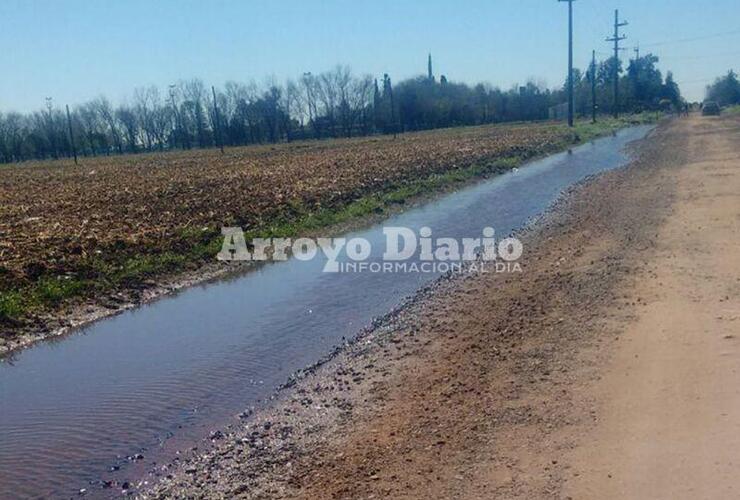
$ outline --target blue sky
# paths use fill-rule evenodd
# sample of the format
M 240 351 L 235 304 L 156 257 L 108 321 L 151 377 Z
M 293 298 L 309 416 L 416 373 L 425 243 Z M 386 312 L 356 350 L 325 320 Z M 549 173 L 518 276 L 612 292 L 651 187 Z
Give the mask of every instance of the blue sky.
M 45 96 L 52 96 L 57 104 L 77 104 L 103 93 L 116 102 L 126 99 L 137 86 L 154 84 L 163 87 L 181 78 L 197 77 L 218 86 L 229 80 L 263 82 L 272 75 L 280 80 L 308 71 L 319 72 L 340 63 L 349 64 L 355 72 L 379 76 L 387 72 L 396 80 L 425 72 L 427 52 L 432 51 L 436 74 L 446 74 L 451 80 L 470 82 L 486 81 L 504 88 L 531 78 L 556 87 L 566 75 L 567 5 L 553 0 L 384 1 L 294 0 L 257 1 L 133 0 L 120 1 L 66 0 L 1 0 L 0 5 L 0 110 L 27 111 L 43 107 Z M 575 66 L 586 67 L 593 47 L 605 58 L 610 46 L 603 40 L 611 33 L 614 7 L 631 23 L 625 29 L 628 47 L 640 43 L 642 53 L 652 51 L 661 57 L 660 69 L 672 69 L 688 98 L 701 99 L 707 81 L 731 69 L 740 70 L 740 0 L 577 0 L 575 4 Z

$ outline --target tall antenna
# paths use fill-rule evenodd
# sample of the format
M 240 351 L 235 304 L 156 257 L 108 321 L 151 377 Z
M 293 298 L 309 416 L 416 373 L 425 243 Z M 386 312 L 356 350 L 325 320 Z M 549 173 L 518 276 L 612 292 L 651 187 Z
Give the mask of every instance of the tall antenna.
M 613 37 L 605 39 L 608 42 L 614 42 L 614 65 L 613 69 L 614 89 L 614 117 L 618 119 L 619 113 L 619 49 L 620 51 L 619 42 L 627 38 L 625 34 L 620 36 L 619 31 L 620 28 L 628 25 L 627 21 L 619 22 L 619 11 L 615 9 L 614 32 Z

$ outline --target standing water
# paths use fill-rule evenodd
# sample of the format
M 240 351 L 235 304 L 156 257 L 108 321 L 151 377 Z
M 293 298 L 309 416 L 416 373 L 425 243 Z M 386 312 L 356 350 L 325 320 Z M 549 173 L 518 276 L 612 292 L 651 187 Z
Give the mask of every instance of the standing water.
M 344 338 L 351 336 L 438 275 L 429 273 L 322 273 L 323 259 L 309 261 L 290 261 L 270 264 L 239 277 L 193 288 L 83 328 L 62 340 L 38 344 L 0 363 L 0 498 L 54 496 L 68 496 L 83 488 L 96 489 L 89 484 L 123 463 L 119 480 L 133 473 L 124 457 L 142 455 L 138 462 L 150 464 L 154 456 L 164 456 L 170 437 L 198 440 L 217 422 L 221 424 L 267 395 L 294 371 L 318 359 Z M 492 226 L 500 237 L 522 226 L 530 218 L 544 211 L 564 189 L 589 175 L 624 165 L 628 160 L 623 148 L 629 142 L 644 137 L 651 127 L 641 125 L 545 159 L 446 196 L 392 218 L 365 231 L 352 234 L 370 240 L 376 261 L 384 246 L 383 226 L 429 227 L 434 237 L 479 238 L 484 226 Z

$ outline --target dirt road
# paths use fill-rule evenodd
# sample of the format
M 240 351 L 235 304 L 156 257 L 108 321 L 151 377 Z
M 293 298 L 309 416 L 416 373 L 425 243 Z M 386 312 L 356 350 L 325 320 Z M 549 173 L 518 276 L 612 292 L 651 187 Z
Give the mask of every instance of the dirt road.
M 611 361 L 602 369 L 602 379 L 588 390 L 598 405 L 599 421 L 567 458 L 580 475 L 567 483 L 565 491 L 574 498 L 740 498 L 740 297 L 740 123 L 736 122 L 695 119 L 681 126 L 687 139 L 688 164 L 675 171 L 678 193 L 670 215 L 660 230 L 650 261 L 651 270 L 639 276 L 630 293 L 647 301 L 639 307 L 635 320 L 619 326 L 624 332 Z
M 579 188 L 525 239 L 524 271 L 519 274 L 482 274 L 443 281 L 326 364 L 301 379 L 271 407 L 247 419 L 242 428 L 229 431 L 215 449 L 175 467 L 153 492 L 152 496 L 283 498 L 731 498 L 740 491 L 740 251 L 740 119 L 691 117 L 663 125 L 640 148 L 637 161 L 628 168 L 606 174 Z

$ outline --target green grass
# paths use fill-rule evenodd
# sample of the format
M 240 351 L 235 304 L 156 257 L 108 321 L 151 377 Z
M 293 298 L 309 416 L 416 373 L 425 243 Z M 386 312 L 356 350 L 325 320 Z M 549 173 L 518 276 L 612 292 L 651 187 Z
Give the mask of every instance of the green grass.
M 23 294 L 17 291 L 10 291 L 0 294 L 0 325 L 5 321 L 12 321 L 13 319 L 21 317 L 26 312 L 27 308 L 25 303 Z
M 630 115 L 616 119 L 612 117 L 602 117 L 595 124 L 588 121 L 577 122 L 572 133 L 574 136 L 574 142 L 586 142 L 616 131 L 629 125 L 635 125 L 656 123 L 662 115 L 656 112 L 645 112 L 638 115 Z
M 563 126 L 565 133 L 562 141 L 542 150 L 532 150 L 517 156 L 501 158 L 482 164 L 476 164 L 423 178 L 390 186 L 385 191 L 368 194 L 344 205 L 313 210 L 297 202 L 291 204 L 289 214 L 244 233 L 247 241 L 253 238 L 288 237 L 310 234 L 320 229 L 338 225 L 359 222 L 369 216 L 382 216 L 397 210 L 409 202 L 422 197 L 455 189 L 474 180 L 506 172 L 532 158 L 552 153 L 611 133 L 628 125 L 655 122 L 660 117 L 652 112 L 617 119 L 603 118 L 593 125 L 590 121 L 578 121 L 572 131 Z M 146 280 L 195 268 L 200 264 L 212 260 L 223 244 L 219 229 L 182 228 L 175 236 L 182 250 L 130 256 L 110 256 L 107 262 L 99 258 L 89 260 L 90 277 L 84 278 L 58 277 L 44 277 L 26 289 L 0 292 L 0 323 L 16 321 L 31 313 L 51 309 L 72 298 L 106 293 L 117 289 L 135 286 Z
M 43 277 L 30 288 L 19 291 L 11 291 L 0 294 L 0 323 L 16 321 L 31 311 L 57 306 L 65 300 L 82 294 L 85 290 L 86 286 L 85 282 L 73 278 L 61 277 Z

